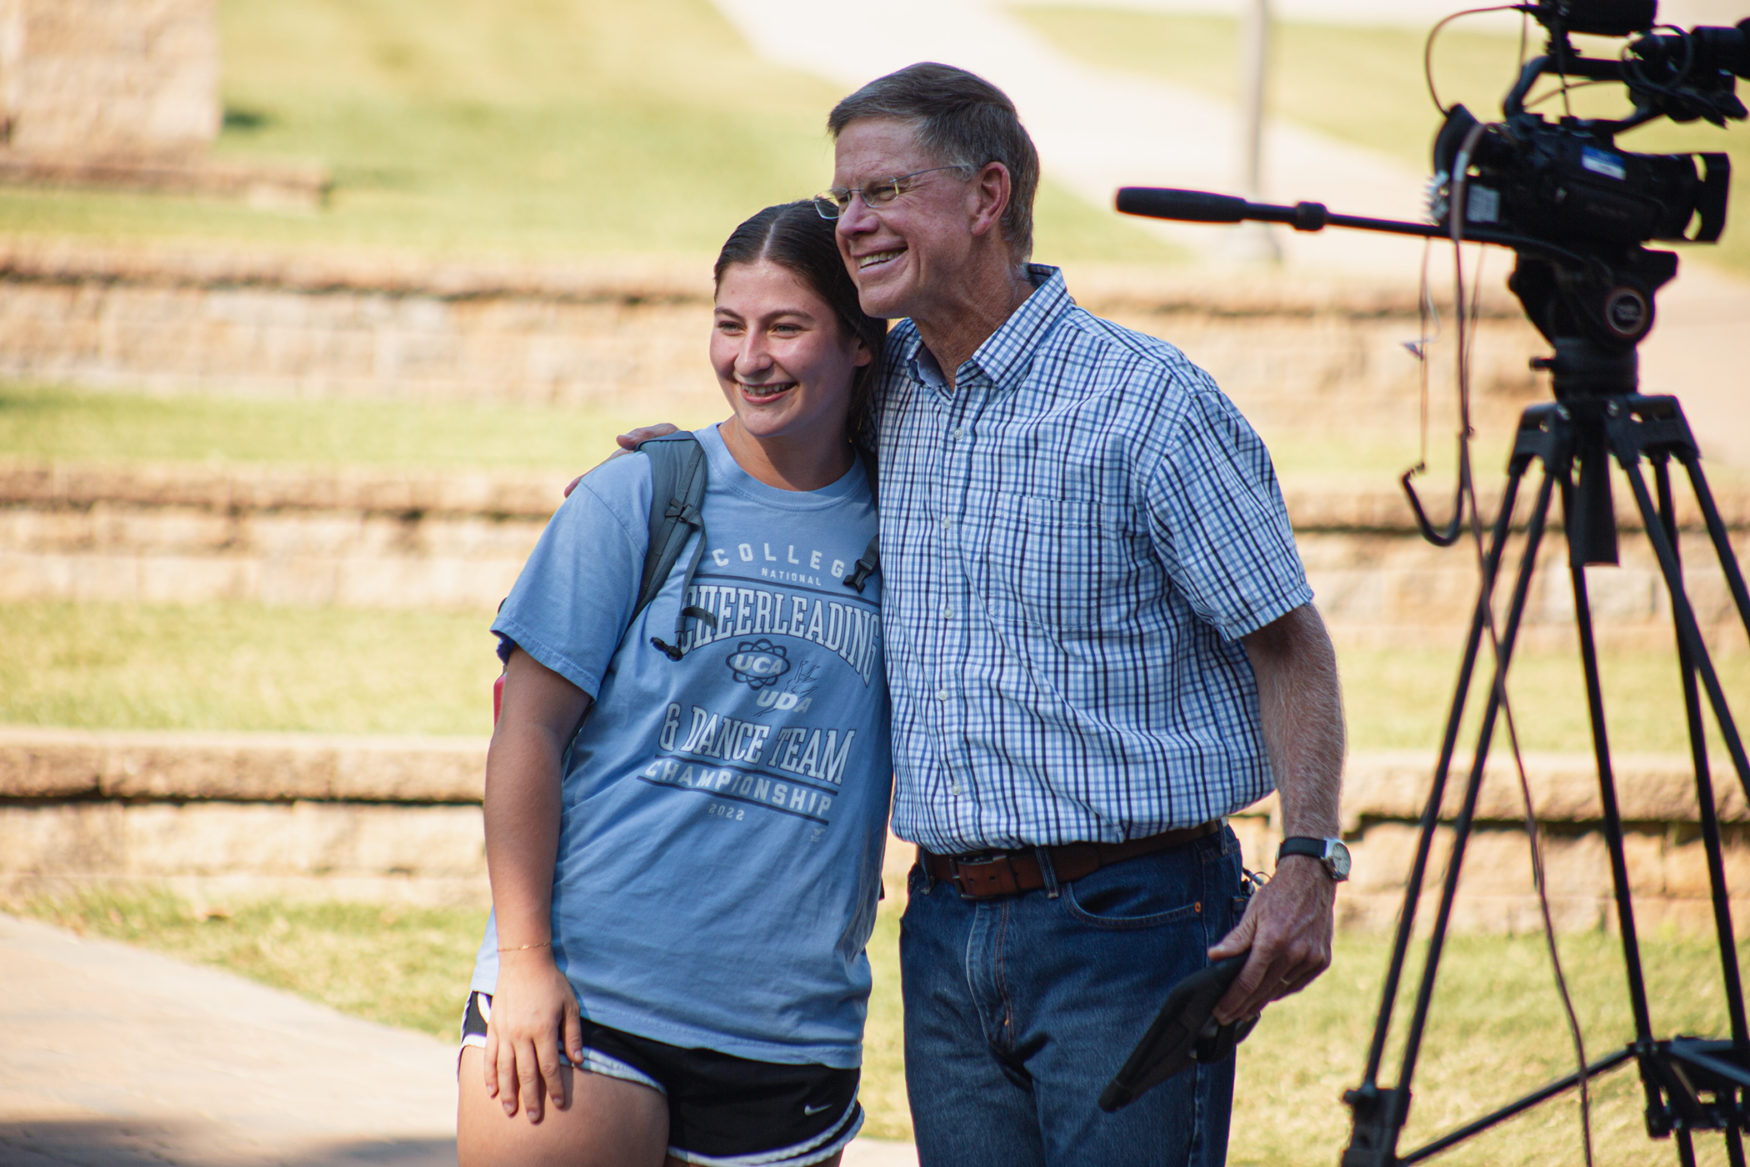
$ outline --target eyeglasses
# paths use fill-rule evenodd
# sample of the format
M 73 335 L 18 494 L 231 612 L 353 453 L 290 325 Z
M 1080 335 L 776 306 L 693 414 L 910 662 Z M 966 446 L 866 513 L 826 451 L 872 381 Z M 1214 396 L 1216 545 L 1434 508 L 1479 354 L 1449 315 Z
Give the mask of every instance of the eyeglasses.
M 923 175 L 944 170 L 969 170 L 964 163 L 929 168 L 909 173 L 869 181 L 856 188 L 832 188 L 814 197 L 812 202 L 819 215 L 826 220 L 835 220 L 850 209 L 853 196 L 860 196 L 867 208 L 878 209 L 891 203 L 901 194 L 917 185 L 911 181 Z

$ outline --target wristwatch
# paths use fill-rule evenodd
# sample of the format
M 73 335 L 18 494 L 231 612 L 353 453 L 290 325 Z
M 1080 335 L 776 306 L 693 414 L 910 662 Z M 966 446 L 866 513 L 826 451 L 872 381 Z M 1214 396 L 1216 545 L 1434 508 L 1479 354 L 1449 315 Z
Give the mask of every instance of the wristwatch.
M 1350 851 L 1339 837 L 1324 838 L 1303 836 L 1291 836 L 1284 839 L 1278 850 L 1278 862 L 1286 856 L 1303 855 L 1319 859 L 1330 878 L 1335 882 L 1343 882 L 1349 878 L 1351 867 Z

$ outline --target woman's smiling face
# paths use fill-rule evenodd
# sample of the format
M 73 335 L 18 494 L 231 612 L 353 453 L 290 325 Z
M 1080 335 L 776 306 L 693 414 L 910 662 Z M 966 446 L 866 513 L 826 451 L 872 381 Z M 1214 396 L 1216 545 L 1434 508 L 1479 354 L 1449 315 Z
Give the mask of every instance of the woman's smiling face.
M 721 387 L 735 414 L 730 424 L 755 441 L 844 443 L 855 373 L 874 359 L 868 348 L 844 327 L 829 304 L 799 276 L 775 262 L 763 260 L 730 265 L 723 272 L 717 288 L 710 357 Z

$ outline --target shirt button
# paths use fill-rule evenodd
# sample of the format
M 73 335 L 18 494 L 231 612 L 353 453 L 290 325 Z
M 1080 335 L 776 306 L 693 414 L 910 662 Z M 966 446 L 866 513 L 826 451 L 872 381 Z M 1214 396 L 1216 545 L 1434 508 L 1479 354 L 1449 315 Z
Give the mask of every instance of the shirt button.
M 943 517 L 941 520 L 941 524 L 944 529 L 952 529 L 954 521 L 951 517 Z
M 936 696 L 939 701 L 949 701 L 951 694 L 947 688 L 941 688 L 936 691 Z
M 941 617 L 944 619 L 952 619 L 954 616 L 954 609 L 950 606 L 944 606 L 941 611 Z
M 959 783 L 955 782 L 950 784 L 947 791 L 952 795 L 957 796 L 963 794 L 963 788 Z

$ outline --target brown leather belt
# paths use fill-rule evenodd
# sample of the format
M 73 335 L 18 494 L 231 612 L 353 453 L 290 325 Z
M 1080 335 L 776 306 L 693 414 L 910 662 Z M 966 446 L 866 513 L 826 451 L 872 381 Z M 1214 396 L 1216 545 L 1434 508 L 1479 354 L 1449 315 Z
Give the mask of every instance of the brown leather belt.
M 939 855 L 919 849 L 919 858 L 932 880 L 954 884 L 963 899 L 977 900 L 1006 897 L 1042 888 L 1045 882 L 1036 851 L 1042 850 L 1048 855 L 1057 883 L 1069 883 L 1105 866 L 1134 857 L 1173 849 L 1220 830 L 1222 823 L 1218 820 L 1188 828 L 1171 830 L 1150 836 L 1117 843 L 1070 843 L 1040 848 L 958 855 Z

